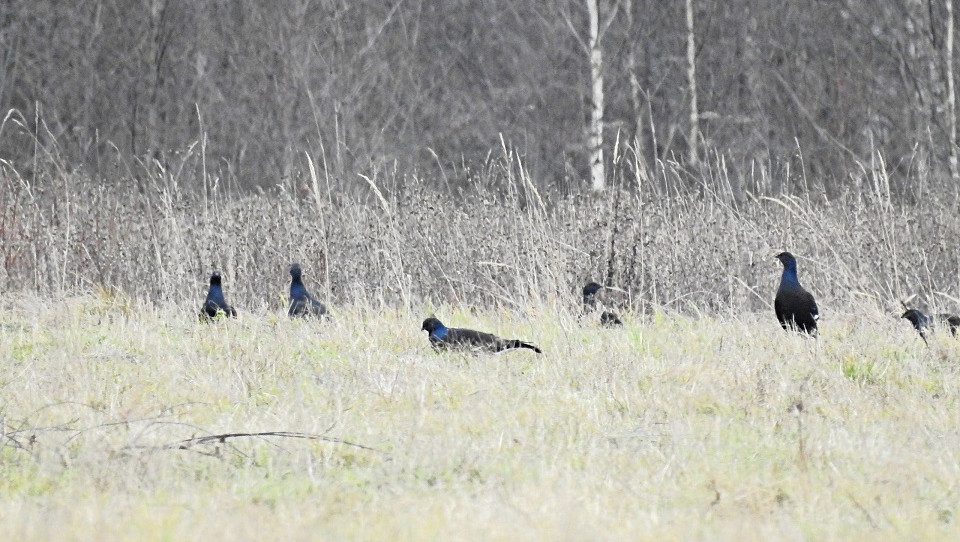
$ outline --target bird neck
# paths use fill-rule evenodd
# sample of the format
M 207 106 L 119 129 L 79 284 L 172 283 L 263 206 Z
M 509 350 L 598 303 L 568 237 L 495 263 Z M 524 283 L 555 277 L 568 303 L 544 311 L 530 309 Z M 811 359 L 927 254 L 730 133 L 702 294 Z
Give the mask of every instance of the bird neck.
M 290 295 L 291 299 L 297 302 L 307 302 L 309 299 L 309 295 L 306 289 L 302 283 L 297 284 L 292 284 L 290 290 Z
M 785 266 L 783 272 L 782 277 L 782 281 L 792 283 L 799 284 L 797 269 L 795 265 L 793 266 Z
M 223 296 L 223 290 L 221 290 L 219 286 L 215 286 L 211 285 L 210 290 L 207 294 L 207 303 L 214 303 L 222 307 L 226 306 L 227 301 Z

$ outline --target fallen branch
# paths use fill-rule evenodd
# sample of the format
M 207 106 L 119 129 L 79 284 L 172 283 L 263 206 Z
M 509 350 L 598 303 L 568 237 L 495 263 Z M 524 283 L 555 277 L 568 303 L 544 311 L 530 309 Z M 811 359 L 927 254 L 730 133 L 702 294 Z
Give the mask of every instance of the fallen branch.
M 167 446 L 165 448 L 187 450 L 194 446 L 213 442 L 226 443 L 227 439 L 235 438 L 254 437 L 276 437 L 301 439 L 322 441 L 335 443 L 385 454 L 388 452 L 360 444 L 323 435 L 284 431 L 269 431 L 267 432 L 245 433 L 229 433 L 190 438 Z

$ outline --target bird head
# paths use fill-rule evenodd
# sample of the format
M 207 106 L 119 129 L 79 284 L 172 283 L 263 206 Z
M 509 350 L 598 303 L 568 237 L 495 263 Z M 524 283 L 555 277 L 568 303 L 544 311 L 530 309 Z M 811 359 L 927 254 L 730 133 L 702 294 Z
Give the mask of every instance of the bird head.
M 292 279 L 297 280 L 301 279 L 302 275 L 302 271 L 301 267 L 299 263 L 293 263 L 290 268 L 290 272 Z
M 795 257 L 789 252 L 781 252 L 775 256 L 783 265 L 785 269 L 790 270 L 796 270 L 797 266 L 797 262 Z
M 902 314 L 900 318 L 907 319 L 918 330 L 924 327 L 928 324 L 928 317 L 920 311 L 916 309 L 909 309 Z
M 423 331 L 425 331 L 432 335 L 437 331 L 446 328 L 436 317 L 431 316 L 423 321 L 421 329 Z
M 212 285 L 221 286 L 222 282 L 221 272 L 219 270 L 215 270 L 211 273 L 210 280 L 210 284 Z
M 595 282 L 591 282 L 584 286 L 582 293 L 583 297 L 583 303 L 589 305 L 593 305 L 596 300 L 596 293 L 605 288 L 599 284 Z

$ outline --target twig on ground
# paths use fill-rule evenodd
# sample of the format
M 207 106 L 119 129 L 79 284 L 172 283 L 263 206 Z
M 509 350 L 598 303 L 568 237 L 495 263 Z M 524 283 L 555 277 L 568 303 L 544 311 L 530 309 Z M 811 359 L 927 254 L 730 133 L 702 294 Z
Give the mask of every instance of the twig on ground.
M 276 437 L 315 440 L 341 444 L 366 450 L 385 454 L 388 452 L 357 443 L 323 435 L 311 434 L 298 432 L 282 431 L 268 431 L 266 432 L 240 433 L 228 433 L 191 438 L 169 445 L 164 448 L 186 450 L 198 445 L 214 442 L 225 443 L 227 439 L 253 437 Z

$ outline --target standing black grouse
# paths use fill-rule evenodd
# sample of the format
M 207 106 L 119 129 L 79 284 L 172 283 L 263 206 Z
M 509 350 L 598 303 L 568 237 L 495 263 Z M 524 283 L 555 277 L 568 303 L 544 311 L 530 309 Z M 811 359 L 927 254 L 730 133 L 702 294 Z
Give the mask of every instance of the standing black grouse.
M 597 298 L 599 293 L 607 288 L 595 282 L 589 282 L 583 289 L 582 293 L 583 305 L 586 311 L 594 310 L 597 306 L 598 302 Z M 600 322 L 602 326 L 611 327 L 623 325 L 617 314 L 604 310 L 600 315 Z
M 503 339 L 492 334 L 461 328 L 447 328 L 435 317 L 424 319 L 421 330 L 428 332 L 431 345 L 436 349 L 481 350 L 492 352 L 499 352 L 511 349 L 524 348 L 532 350 L 539 354 L 543 350 L 532 344 L 514 339 Z
M 796 258 L 790 252 L 780 252 L 776 257 L 783 265 L 784 269 L 774 303 L 775 313 L 784 330 L 789 330 L 793 329 L 811 334 L 817 334 L 817 321 L 819 314 L 817 305 L 812 294 L 802 287 L 798 279 Z
M 328 312 L 326 306 L 311 295 L 306 288 L 302 280 L 302 269 L 298 263 L 291 264 L 290 273 L 291 277 L 290 294 L 291 302 L 288 313 L 289 317 L 306 317 L 310 316 L 321 317 L 328 317 Z
M 222 288 L 222 279 L 220 271 L 214 270 L 210 277 L 210 283 L 208 293 L 199 315 L 201 321 L 213 321 L 219 313 L 235 318 L 237 315 L 235 309 L 226 303 Z

